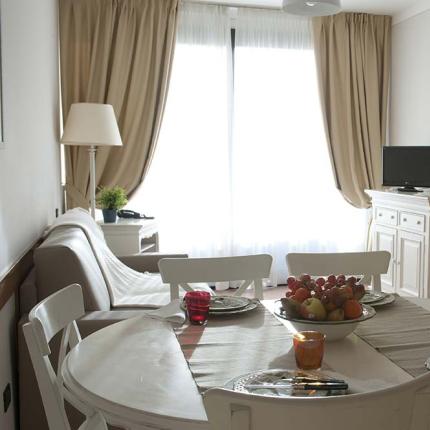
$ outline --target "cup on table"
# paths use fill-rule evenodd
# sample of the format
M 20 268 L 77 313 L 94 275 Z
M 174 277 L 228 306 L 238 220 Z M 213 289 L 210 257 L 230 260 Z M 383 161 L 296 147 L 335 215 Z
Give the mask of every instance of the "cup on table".
M 302 331 L 296 333 L 293 337 L 293 342 L 297 367 L 303 370 L 316 370 L 321 368 L 324 352 L 325 335 L 319 332 L 313 331 Z
M 206 324 L 208 318 L 210 302 L 211 296 L 209 292 L 197 291 L 193 291 L 185 293 L 185 300 L 187 311 L 188 317 L 191 324 L 198 325 L 202 325 Z

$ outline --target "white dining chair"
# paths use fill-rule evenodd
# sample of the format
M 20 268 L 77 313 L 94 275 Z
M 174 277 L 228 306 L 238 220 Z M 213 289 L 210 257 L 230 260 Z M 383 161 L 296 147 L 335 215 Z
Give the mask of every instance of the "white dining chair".
M 430 428 L 430 416 L 428 412 L 428 406 L 430 402 L 430 372 L 408 382 L 389 388 L 367 393 L 340 396 L 313 398 L 282 398 L 253 395 L 217 388 L 208 390 L 204 394 L 204 403 L 211 430 L 265 430 L 269 429 L 302 430 L 422 430 Z
M 287 254 L 286 259 L 289 273 L 293 276 L 298 276 L 305 273 L 315 276 L 326 276 L 332 274 L 358 275 L 362 277 L 361 282 L 365 285 L 371 285 L 374 291 L 381 292 L 381 274 L 387 273 L 391 258 L 391 254 L 386 251 L 372 251 L 370 252 L 332 253 L 291 253 Z
M 41 395 L 50 430 L 70 430 L 71 428 L 65 411 L 64 399 L 86 416 L 86 420 L 79 428 L 79 430 L 108 430 L 102 415 L 77 399 L 64 387 L 61 372 L 61 366 L 67 352 L 68 347 L 73 348 L 82 340 L 75 320 L 84 315 L 84 305 L 81 287 L 77 284 L 73 284 L 58 291 L 45 299 L 34 307 L 29 314 L 29 322 L 22 327 L 41 394 Z M 49 358 L 51 352 L 49 343 L 54 336 L 62 330 L 62 334 L 58 360 L 58 369 L 56 374 Z
M 263 279 L 269 277 L 272 263 L 272 256 L 265 254 L 259 255 L 252 255 L 214 258 L 169 258 L 161 259 L 158 264 L 160 272 L 163 282 L 170 284 L 171 300 L 179 298 L 179 288 L 181 287 L 186 291 L 190 291 L 194 290 L 190 284 L 197 283 L 223 282 L 234 281 L 243 281 L 235 292 L 233 296 L 241 296 L 249 286 L 253 285 L 254 291 L 254 297 L 258 299 L 263 299 Z

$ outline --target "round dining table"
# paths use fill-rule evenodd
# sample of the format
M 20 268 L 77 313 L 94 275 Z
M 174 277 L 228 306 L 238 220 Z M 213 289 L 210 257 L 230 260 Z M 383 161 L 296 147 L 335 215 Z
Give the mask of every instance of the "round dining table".
M 202 399 L 173 329 L 170 323 L 143 316 L 138 316 L 106 327 L 88 336 L 70 351 L 63 363 L 62 372 L 65 386 L 77 397 L 94 408 L 100 410 L 110 424 L 132 429 L 208 430 L 209 426 Z M 353 333 L 342 340 L 326 343 L 324 361 L 328 366 L 346 378 L 371 384 L 378 380 L 385 387 L 412 380 L 411 376 L 360 338 Z M 414 299 L 415 303 L 430 310 L 430 300 Z M 285 345 L 286 352 L 292 348 L 291 336 L 286 336 Z M 274 301 L 263 301 L 264 306 L 272 312 Z M 287 321 L 281 320 L 285 325 L 286 333 L 291 330 Z

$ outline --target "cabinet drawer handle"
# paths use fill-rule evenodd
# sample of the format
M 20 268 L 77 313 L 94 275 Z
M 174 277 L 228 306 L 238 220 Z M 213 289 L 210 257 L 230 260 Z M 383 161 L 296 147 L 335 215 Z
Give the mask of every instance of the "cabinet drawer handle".
M 407 218 L 403 218 L 403 222 L 407 222 Z
M 394 215 L 391 215 L 391 219 L 394 219 L 395 218 Z
M 421 221 L 417 221 L 417 224 L 420 225 L 421 223 Z
M 379 213 L 378 216 L 381 217 L 384 215 L 381 213 Z

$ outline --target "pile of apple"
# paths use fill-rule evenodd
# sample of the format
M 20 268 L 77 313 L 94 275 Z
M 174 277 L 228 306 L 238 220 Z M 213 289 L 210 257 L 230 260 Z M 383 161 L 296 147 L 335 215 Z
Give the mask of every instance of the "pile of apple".
M 359 301 L 365 294 L 365 288 L 363 284 L 359 284 L 357 278 L 353 276 L 347 278 L 342 274 L 337 276 L 331 275 L 326 278 L 320 277 L 314 280 L 309 274 L 302 274 L 299 278 L 291 277 L 287 279 L 287 290 L 286 297 L 281 299 L 282 306 L 288 318 L 300 318 L 317 321 L 336 321 L 349 320 L 359 318 L 362 314 L 362 307 Z

